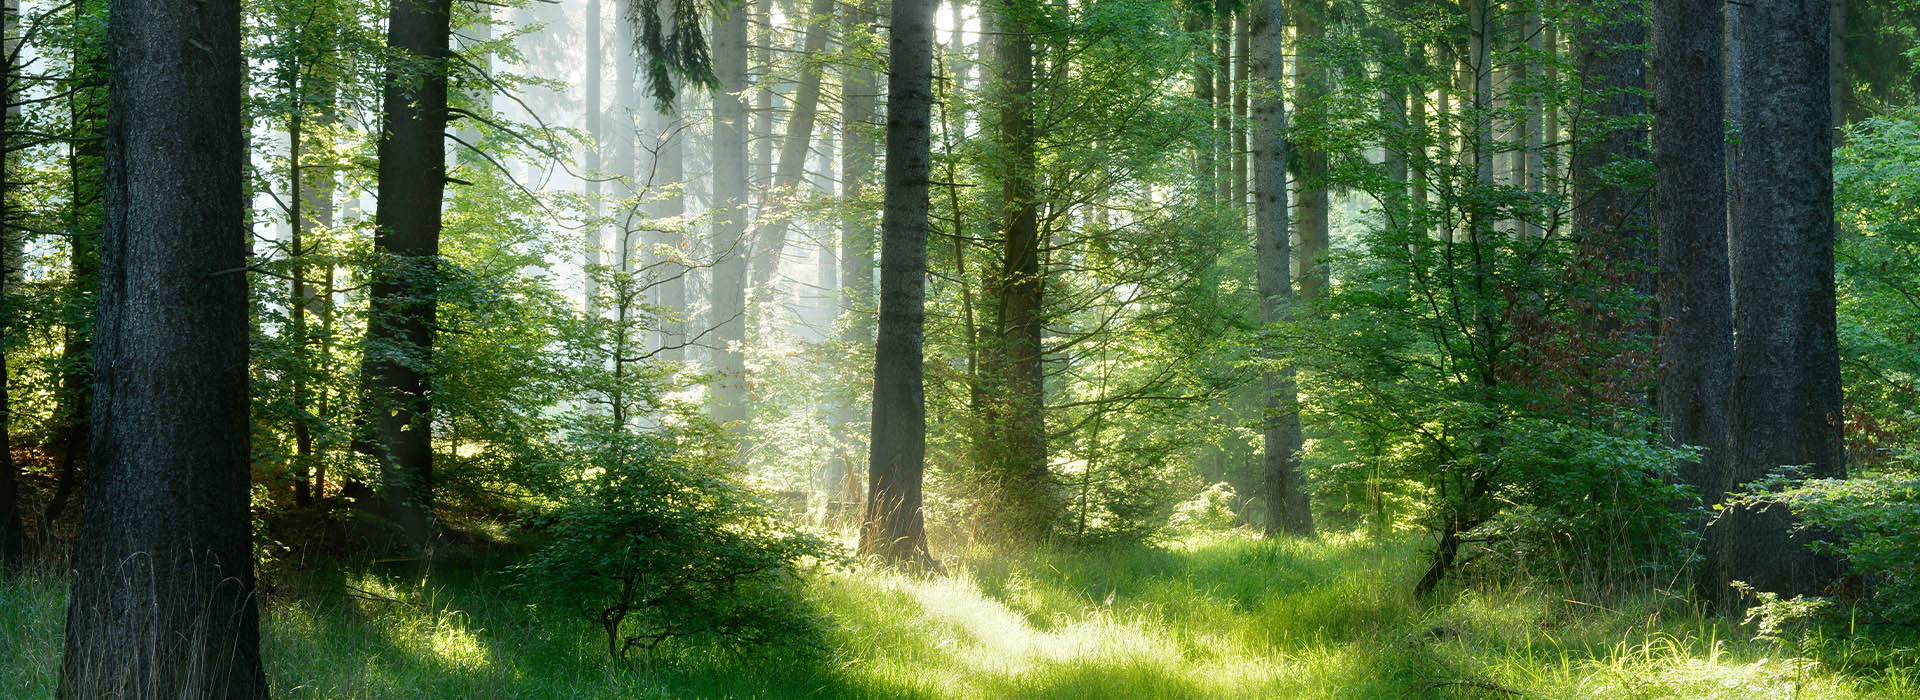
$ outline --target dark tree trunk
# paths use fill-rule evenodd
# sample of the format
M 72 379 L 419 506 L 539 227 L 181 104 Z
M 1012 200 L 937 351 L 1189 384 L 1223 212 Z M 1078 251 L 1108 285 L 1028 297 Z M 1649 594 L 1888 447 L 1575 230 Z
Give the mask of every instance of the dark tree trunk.
M 713 36 L 714 67 L 722 89 L 714 91 L 712 232 L 711 247 L 715 258 L 710 285 L 710 327 L 716 328 L 712 417 L 722 424 L 741 424 L 749 418 L 744 358 L 740 346 L 745 340 L 745 288 L 747 269 L 747 109 L 737 93 L 746 87 L 747 17 L 744 8 L 737 8 L 720 21 Z
M 1261 0 L 1249 8 L 1253 122 L 1249 139 L 1252 159 L 1257 280 L 1263 324 L 1274 324 L 1286 318 L 1293 302 L 1286 186 L 1286 114 L 1279 92 L 1287 77 L 1282 44 L 1285 24 L 1284 0 Z M 1263 380 L 1266 396 L 1263 425 L 1265 497 L 1268 511 L 1264 527 L 1266 533 L 1311 536 L 1314 527 L 1298 460 L 1302 441 L 1293 368 L 1264 371 Z
M 1827 0 L 1765 0 L 1747 7 L 1743 17 L 1741 136 L 1735 185 L 1741 205 L 1733 218 L 1732 284 L 1736 300 L 1727 488 L 1736 489 L 1785 465 L 1805 465 L 1809 477 L 1845 477 L 1841 427 L 1842 400 L 1836 332 L 1831 151 L 1832 135 L 1827 76 Z M 1717 526 L 1722 560 L 1718 582 L 1741 581 L 1783 596 L 1818 594 L 1837 563 L 1807 549 L 1814 534 L 1800 529 L 1784 508 L 1729 511 Z M 1723 586 L 1718 600 L 1729 607 L 1741 606 Z
M 106 154 L 105 231 L 97 312 L 94 452 L 68 618 L 59 694 L 62 698 L 149 697 L 263 698 L 268 694 L 259 653 L 249 508 L 248 298 L 247 293 L 239 3 L 232 0 L 112 0 L 109 44 L 111 72 Z
M 770 290 L 769 286 L 776 274 L 792 219 L 791 204 L 804 182 L 806 157 L 809 152 L 821 90 L 822 67 L 816 62 L 825 51 L 828 35 L 827 30 L 833 10 L 833 0 L 813 0 L 801 56 L 804 67 L 795 95 L 771 188 L 765 193 L 761 210 L 761 229 L 756 237 L 755 262 L 752 271 L 752 289 Z
M 364 372 L 367 381 L 366 420 L 372 432 L 361 445 L 378 462 L 383 489 L 378 508 L 398 525 L 403 536 L 414 548 L 427 548 L 435 526 L 433 515 L 430 375 L 424 370 L 431 362 L 437 306 L 437 266 L 445 174 L 444 135 L 448 117 L 446 60 L 449 55 L 450 0 L 393 0 L 388 20 L 388 43 L 398 60 L 386 70 L 383 107 L 385 127 L 378 145 L 379 177 L 374 245 L 381 258 L 373 273 Z
M 1042 349 L 1044 276 L 1039 258 L 1043 243 L 1036 190 L 1036 148 L 1031 113 L 1034 90 L 1034 60 L 1028 14 L 1037 11 L 1022 0 L 1000 0 L 995 8 L 998 33 L 995 61 L 999 79 L 997 142 L 1004 158 L 996 175 L 1001 187 L 1001 232 L 1004 244 L 1002 262 L 990 283 L 996 299 L 995 332 L 983 357 L 984 380 L 992 387 L 985 397 L 987 435 L 975 436 L 991 489 L 985 525 L 995 538 L 1018 542 L 1036 542 L 1047 538 L 1058 509 L 1047 467 Z M 1207 165 L 1206 178 L 1212 180 L 1212 165 Z
M 1707 504 L 1718 503 L 1725 462 L 1733 327 L 1726 233 L 1725 132 L 1722 96 L 1722 6 L 1721 0 L 1675 0 L 1654 5 L 1652 95 L 1656 118 L 1652 130 L 1656 176 L 1653 216 L 1658 234 L 1659 367 L 1657 406 L 1666 439 L 1672 445 L 1694 445 L 1705 449 L 1699 461 L 1682 465 L 1681 480 L 1696 489 Z
M 16 570 L 23 561 L 25 549 L 24 527 L 18 503 L 18 465 L 13 461 L 11 451 L 11 392 L 4 348 L 0 348 L 0 576 Z M 16 116 L 12 37 L 17 35 L 17 7 L 9 0 L 0 16 L 0 36 L 9 39 L 1 51 L 7 59 L 0 76 L 6 83 L 0 89 L 0 97 L 4 97 L 4 109 L 0 109 L 0 154 L 9 154 L 13 151 L 10 134 Z M 13 216 L 12 197 L 0 193 L 0 337 L 10 333 L 13 319 L 12 305 L 7 298 L 11 292 L 13 233 L 9 225 Z M 6 159 L 0 159 L 0 182 L 12 174 L 4 165 Z
M 929 201 L 933 51 L 935 0 L 892 0 L 882 241 L 881 303 L 875 369 L 868 498 L 860 542 L 861 553 L 893 562 L 928 562 L 922 507 L 926 420 L 923 374 L 924 302 Z
M 1646 130 L 1633 121 L 1647 112 L 1645 59 L 1641 48 L 1646 42 L 1646 24 L 1639 4 L 1618 0 L 1588 0 L 1590 17 L 1574 32 L 1574 56 L 1579 68 L 1580 93 L 1571 173 L 1575 203 L 1572 214 L 1573 234 L 1581 245 L 1598 254 L 1637 291 L 1650 296 L 1653 292 L 1650 268 L 1656 246 L 1652 245 L 1646 202 L 1646 183 L 1629 180 L 1629 164 L 1646 158 Z

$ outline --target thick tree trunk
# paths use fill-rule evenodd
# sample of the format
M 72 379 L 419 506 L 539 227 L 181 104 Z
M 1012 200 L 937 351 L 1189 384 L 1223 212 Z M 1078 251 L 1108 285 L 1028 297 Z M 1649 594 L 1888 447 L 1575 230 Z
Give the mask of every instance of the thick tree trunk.
M 149 697 L 264 698 L 268 692 L 259 655 L 257 601 L 253 583 L 249 498 L 248 302 L 243 187 L 242 71 L 239 3 L 232 0 L 113 0 L 110 5 L 111 92 L 106 147 L 106 223 L 97 311 L 96 388 L 93 460 L 67 623 L 59 693 L 62 698 Z
M 1740 68 L 1744 84 L 1736 185 L 1742 205 L 1734 218 L 1732 285 L 1736 299 L 1728 470 L 1725 487 L 1734 490 L 1785 465 L 1805 465 L 1808 477 L 1845 477 L 1841 427 L 1842 403 L 1835 314 L 1834 237 L 1831 154 L 1832 134 L 1827 75 L 1827 0 L 1764 0 L 1748 7 L 1742 20 L 1744 50 Z M 1814 533 L 1799 529 L 1783 507 L 1729 511 L 1716 527 L 1722 560 L 1719 582 L 1744 581 L 1762 592 L 1815 595 L 1836 571 L 1836 562 L 1807 549 Z M 1736 608 L 1743 604 L 1722 587 L 1718 602 Z
M 993 537 L 1015 542 L 1037 542 L 1046 539 L 1058 510 L 1056 495 L 1048 473 L 1044 399 L 1044 372 L 1042 351 L 1044 275 L 1039 261 L 1043 242 L 1038 215 L 1036 149 L 1031 113 L 1034 91 L 1034 64 L 1028 14 L 1036 9 L 1020 5 L 1026 0 L 1001 0 L 996 9 L 998 34 L 995 58 L 998 75 L 1000 113 L 995 137 L 1005 159 L 997 175 L 1001 189 L 1003 257 L 990 285 L 996 297 L 995 335 L 983 357 L 985 379 L 993 388 L 985 397 L 990 435 L 977 445 L 992 489 L 985 524 Z M 1213 180 L 1211 164 L 1204 171 L 1206 180 Z
M 1257 280 L 1263 324 L 1273 324 L 1285 319 L 1291 310 L 1293 295 L 1289 266 L 1290 252 L 1286 183 L 1286 113 L 1279 93 L 1286 80 L 1283 41 L 1285 23 L 1284 0 L 1262 0 L 1249 7 L 1253 122 L 1250 137 L 1252 159 Z M 1312 517 L 1298 459 L 1302 442 L 1293 369 L 1289 366 L 1263 372 L 1266 414 L 1263 423 L 1265 497 L 1267 502 L 1265 533 L 1310 536 L 1313 532 Z
M 1718 0 L 1683 0 L 1654 5 L 1652 93 L 1656 119 L 1653 126 L 1656 184 L 1653 215 L 1658 233 L 1659 277 L 1656 291 L 1660 310 L 1660 373 L 1656 403 L 1668 443 L 1705 448 L 1701 460 L 1683 465 L 1680 476 L 1710 504 L 1719 503 L 1726 455 L 1733 325 L 1727 243 L 1724 167 L 1725 130 L 1721 92 L 1722 1 Z
M 771 187 L 763 196 L 759 231 L 756 236 L 755 259 L 752 271 L 752 289 L 766 291 L 776 274 L 792 219 L 791 206 L 805 180 L 805 164 L 810 148 L 821 90 L 821 66 L 818 62 L 825 51 L 834 0 L 813 0 L 802 50 L 803 67 Z
M 716 379 L 713 386 L 712 417 L 721 424 L 742 423 L 748 419 L 747 385 L 742 347 L 745 340 L 745 288 L 747 268 L 747 113 L 738 92 L 746 88 L 747 12 L 728 12 L 713 34 L 714 67 L 722 88 L 714 92 L 712 229 L 711 246 L 715 260 L 712 273 L 709 327 L 717 329 L 713 335 Z
M 868 498 L 860 542 L 861 553 L 893 562 L 929 562 L 925 541 L 922 490 L 926 443 L 926 413 L 923 377 L 924 302 L 931 160 L 932 73 L 935 0 L 892 0 L 884 196 L 880 317 L 875 367 Z
M 385 127 L 378 145 L 379 177 L 374 246 L 381 258 L 373 272 L 364 366 L 367 388 L 364 410 L 372 435 L 363 437 L 361 446 L 379 465 L 383 490 L 377 507 L 398 526 L 403 537 L 416 549 L 427 549 L 435 529 L 432 493 L 432 412 L 429 375 L 437 313 L 437 271 L 446 167 L 444 142 L 447 123 L 447 59 L 450 54 L 450 0 L 393 0 L 388 21 L 388 45 L 402 62 L 388 67 L 384 82 L 383 108 Z
M 4 352 L 0 352 L 0 575 L 10 574 L 23 563 L 25 548 L 24 526 L 18 503 L 18 466 L 11 457 L 11 396 L 7 359 Z M 4 110 L 0 110 L 0 154 L 9 154 L 13 151 L 10 134 L 18 114 L 15 97 L 15 71 L 11 58 L 14 54 L 14 39 L 17 35 L 18 8 L 14 0 L 7 0 L 0 18 L 0 37 L 6 40 L 0 50 L 8 59 L 0 73 L 5 86 L 0 86 L 0 97 L 4 98 Z M 13 320 L 12 305 L 7 302 L 11 284 L 13 233 L 10 227 L 13 211 L 12 197 L 0 193 L 0 335 L 9 334 Z M 0 160 L 0 181 L 11 175 L 4 160 Z

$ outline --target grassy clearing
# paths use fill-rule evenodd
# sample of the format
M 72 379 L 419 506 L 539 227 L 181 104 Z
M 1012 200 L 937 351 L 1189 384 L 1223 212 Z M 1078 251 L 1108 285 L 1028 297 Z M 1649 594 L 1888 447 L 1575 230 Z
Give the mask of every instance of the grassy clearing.
M 992 698 L 1719 698 L 1920 698 L 1914 650 L 1864 638 L 1813 637 L 1797 644 L 1750 641 L 1745 632 L 1655 596 L 1594 606 L 1522 586 L 1472 588 L 1445 605 L 1425 606 L 1408 596 L 1420 552 L 1413 541 L 1378 546 L 1358 540 L 1277 544 L 1235 534 L 1167 547 L 1003 556 L 981 553 L 944 576 L 920 577 L 869 571 L 834 572 L 815 577 L 810 597 L 834 623 L 812 654 L 783 651 L 742 656 L 720 649 L 687 644 L 649 663 L 609 669 L 601 643 L 584 622 L 549 611 L 509 589 L 485 553 L 447 562 L 426 573 L 371 567 L 330 580 L 309 580 L 269 594 L 263 642 L 276 695 L 283 698 Z M 32 580 L 0 587 L 0 697 L 51 698 L 66 596 L 59 586 Z

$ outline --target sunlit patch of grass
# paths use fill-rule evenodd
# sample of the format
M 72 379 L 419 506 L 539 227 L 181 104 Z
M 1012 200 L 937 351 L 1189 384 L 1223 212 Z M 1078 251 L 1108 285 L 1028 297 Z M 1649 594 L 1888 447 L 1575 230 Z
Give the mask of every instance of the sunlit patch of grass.
M 262 645 L 276 696 L 288 698 L 871 698 L 875 699 L 1210 698 L 1266 697 L 1295 699 L 1448 698 L 1912 700 L 1920 696 L 1912 643 L 1869 636 L 1764 643 L 1667 595 L 1645 594 L 1604 601 L 1573 601 L 1566 593 L 1520 581 L 1470 588 L 1444 601 L 1417 601 L 1408 592 L 1421 564 L 1420 542 L 1333 538 L 1317 542 L 1275 542 L 1231 532 L 1166 545 L 1009 553 L 978 550 L 936 577 L 869 570 L 823 572 L 811 578 L 807 599 L 832 621 L 822 636 L 793 649 L 735 652 L 693 641 L 665 649 L 649 663 L 612 664 L 595 629 L 557 602 L 531 600 L 496 576 L 502 561 L 443 561 L 429 572 L 366 565 L 333 572 L 301 598 L 267 598 Z M 0 664 L 0 697 L 49 698 L 57 671 L 64 589 L 41 578 L 0 585 L 0 652 L 20 662 Z

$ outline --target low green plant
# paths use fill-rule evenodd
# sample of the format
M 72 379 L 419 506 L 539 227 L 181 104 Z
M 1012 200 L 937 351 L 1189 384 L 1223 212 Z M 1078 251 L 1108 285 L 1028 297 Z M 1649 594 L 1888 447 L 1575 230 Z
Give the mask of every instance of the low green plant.
M 1728 508 L 1783 505 L 1804 523 L 1824 534 L 1812 546 L 1819 551 L 1843 557 L 1851 573 L 1834 585 L 1830 592 L 1845 602 L 1860 603 L 1856 612 L 1864 613 L 1867 621 L 1909 627 L 1920 623 L 1920 480 L 1911 476 L 1883 475 L 1864 478 L 1799 480 L 1787 471 L 1751 483 L 1746 489 L 1729 498 Z
M 701 634 L 729 646 L 807 646 L 821 623 L 801 600 L 804 570 L 840 556 L 834 545 L 782 522 L 775 508 L 732 476 L 724 450 L 725 438 L 715 426 L 694 422 L 652 432 L 584 432 L 556 470 L 575 477 L 556 480 L 555 507 L 528 518 L 527 528 L 547 538 L 525 561 L 509 567 L 523 585 L 547 601 L 570 607 L 601 629 L 609 656 L 623 662 L 635 648 L 649 655 L 660 643 Z

